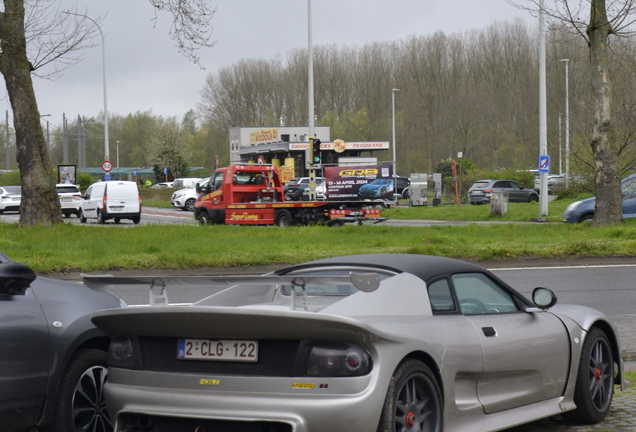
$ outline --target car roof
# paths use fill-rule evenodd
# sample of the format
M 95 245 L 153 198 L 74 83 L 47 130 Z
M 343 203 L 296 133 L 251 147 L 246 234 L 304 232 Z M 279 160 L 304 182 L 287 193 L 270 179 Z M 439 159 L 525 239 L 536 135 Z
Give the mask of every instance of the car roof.
M 400 273 L 405 272 L 410 273 L 425 281 L 433 277 L 457 273 L 475 272 L 486 273 L 487 271 L 481 266 L 457 259 L 430 255 L 408 254 L 361 254 L 322 259 L 288 267 L 277 271 L 276 274 L 284 274 L 299 270 L 324 266 L 346 266 L 375 268 L 393 271 Z

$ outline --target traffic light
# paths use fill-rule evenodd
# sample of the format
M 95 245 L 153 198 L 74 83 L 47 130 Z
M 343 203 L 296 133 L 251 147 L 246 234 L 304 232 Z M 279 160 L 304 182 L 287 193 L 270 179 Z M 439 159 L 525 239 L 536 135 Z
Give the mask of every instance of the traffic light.
M 321 161 L 321 154 L 320 149 L 321 141 L 318 139 L 314 139 L 313 142 L 313 163 L 320 163 Z

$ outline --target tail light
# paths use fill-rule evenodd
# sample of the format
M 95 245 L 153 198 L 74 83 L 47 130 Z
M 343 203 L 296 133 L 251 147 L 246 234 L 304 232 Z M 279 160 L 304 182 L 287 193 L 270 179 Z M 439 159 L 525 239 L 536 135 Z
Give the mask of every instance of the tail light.
M 133 346 L 133 340 L 128 337 L 118 337 L 112 337 L 108 353 L 108 362 L 109 366 L 121 368 L 132 369 L 135 367 L 135 354 Z
M 486 193 L 491 193 L 494 191 L 491 189 L 484 189 L 483 192 Z
M 360 347 L 352 344 L 342 343 L 315 343 L 312 348 L 307 359 L 305 375 L 317 377 L 347 377 L 367 375 L 372 369 L 372 360 L 370 355 L 367 351 Z
M 103 196 L 103 208 L 106 212 L 107 208 L 107 193 L 105 192 Z
M 142 198 L 141 194 L 138 195 L 139 202 L 140 208 L 142 204 Z

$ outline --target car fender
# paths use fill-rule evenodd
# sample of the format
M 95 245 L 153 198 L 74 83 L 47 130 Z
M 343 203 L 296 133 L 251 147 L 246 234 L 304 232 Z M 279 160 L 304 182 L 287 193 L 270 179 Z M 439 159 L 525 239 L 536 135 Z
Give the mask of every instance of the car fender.
M 618 331 L 610 320 L 601 312 L 595 309 L 584 306 L 574 305 L 556 305 L 549 311 L 562 320 L 568 329 L 570 335 L 572 350 L 572 369 L 571 373 L 572 383 L 575 381 L 576 375 L 580 361 L 581 351 L 587 334 L 592 327 L 599 327 L 604 331 L 612 347 L 613 354 L 618 368 L 615 383 L 621 385 L 621 390 L 625 390 L 629 387 L 629 383 L 623 378 L 623 362 L 621 358 L 620 342 Z M 573 384 L 571 390 L 574 391 Z

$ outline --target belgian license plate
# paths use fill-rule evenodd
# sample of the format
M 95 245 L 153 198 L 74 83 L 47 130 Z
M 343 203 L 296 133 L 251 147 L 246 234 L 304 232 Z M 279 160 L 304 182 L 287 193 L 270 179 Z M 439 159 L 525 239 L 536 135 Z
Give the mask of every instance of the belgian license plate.
M 195 339 L 178 339 L 177 355 L 177 359 L 192 360 L 233 361 L 252 362 L 258 361 L 258 341 L 252 340 L 217 340 Z
M 70 198 L 63 198 L 62 197 L 61 202 L 72 202 L 72 199 Z
M 120 211 L 124 209 L 124 206 L 113 206 L 109 207 L 110 211 Z

